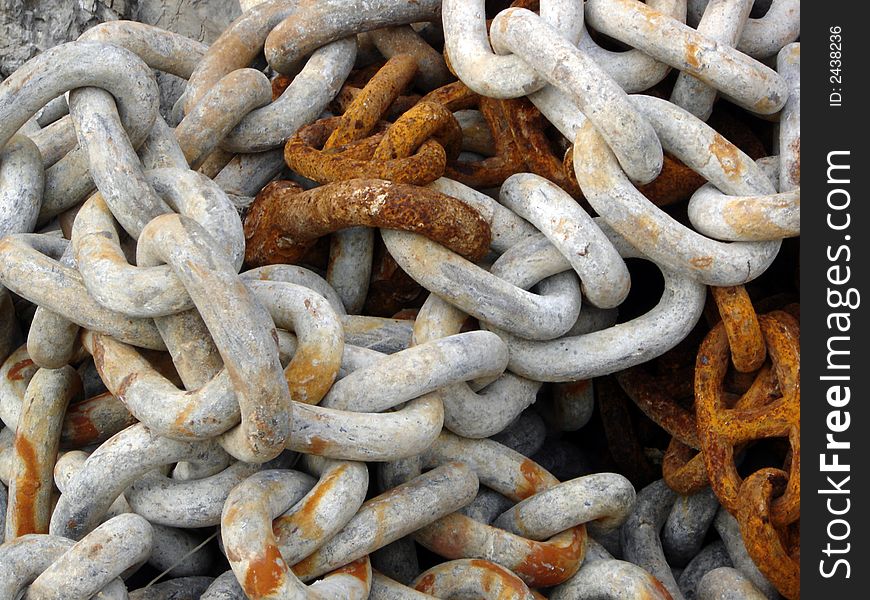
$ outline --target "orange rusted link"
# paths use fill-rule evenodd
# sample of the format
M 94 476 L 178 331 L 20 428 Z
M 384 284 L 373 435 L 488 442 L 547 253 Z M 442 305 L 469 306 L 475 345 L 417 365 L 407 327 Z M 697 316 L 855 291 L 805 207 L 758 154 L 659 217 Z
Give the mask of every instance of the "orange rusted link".
M 730 356 L 728 340 L 723 324 L 716 325 L 704 341 L 698 354 L 695 382 L 698 433 L 714 492 L 729 512 L 735 513 L 738 505 L 738 496 L 742 480 L 734 463 L 735 447 L 745 443 L 767 438 L 789 438 L 791 466 L 786 492 L 774 501 L 771 510 L 771 520 L 774 526 L 783 527 L 798 519 L 800 510 L 800 427 L 799 326 L 795 318 L 781 310 L 758 317 L 774 376 L 781 395 L 764 406 L 748 409 L 727 407 L 723 386 Z M 745 395 L 765 395 L 765 385 L 754 384 Z M 762 368 L 759 379 L 770 379 L 770 371 Z
M 706 183 L 705 179 L 678 159 L 665 152 L 662 172 L 651 182 L 638 188 L 641 193 L 660 207 L 683 202 L 689 199 L 694 192 Z
M 400 229 L 422 234 L 471 260 L 479 260 L 488 250 L 491 237 L 489 226 L 477 211 L 460 201 L 434 190 L 374 179 L 356 179 L 336 182 L 300 193 L 286 186 L 270 184 L 259 194 L 250 208 L 245 221 L 246 262 L 253 266 L 276 263 L 291 263 L 301 257 L 310 241 L 337 230 L 359 225 Z
M 662 207 L 688 200 L 706 181 L 703 177 L 691 169 L 678 159 L 667 152 L 663 156 L 663 164 L 661 172 L 653 181 L 637 188 L 641 193 L 657 206 Z M 573 145 L 565 153 L 563 168 L 572 185 L 578 185 L 573 167 Z
M 285 161 L 290 168 L 302 175 L 319 183 L 327 183 L 354 178 L 371 177 L 404 183 L 424 185 L 438 179 L 444 172 L 446 164 L 446 154 L 442 145 L 430 139 L 423 142 L 415 154 L 410 157 L 384 161 L 371 161 L 372 154 L 382 138 L 371 138 L 347 145 L 340 150 L 333 152 L 320 149 L 326 139 L 339 123 L 339 116 L 317 122 L 301 129 L 286 142 L 284 153 Z
M 415 539 L 430 550 L 448 559 L 455 559 L 473 557 L 490 559 L 510 569 L 530 586 L 549 587 L 563 582 L 575 574 L 584 558 L 586 545 L 586 525 L 580 525 L 560 533 L 544 541 L 531 540 L 497 528 L 479 523 L 461 513 L 453 513 L 418 531 L 415 535 Z
M 431 138 L 439 142 L 444 148 L 448 159 L 453 160 L 458 156 L 461 149 L 462 131 L 453 114 L 444 106 L 434 102 L 422 101 L 401 115 L 387 131 L 371 158 L 376 161 L 382 161 L 408 157 L 421 146 L 424 141 Z
M 662 466 L 663 477 L 669 488 L 682 495 L 692 495 L 710 484 L 703 455 L 696 450 L 684 444 L 674 437 L 671 441 L 664 455 Z
M 430 101 L 444 105 L 447 109 L 453 112 L 460 110 L 474 108 L 480 104 L 481 97 L 459 80 L 436 89 L 424 96 L 420 101 Z
M 370 133 L 387 109 L 408 85 L 417 71 L 417 64 L 413 57 L 406 55 L 398 55 L 388 61 L 372 78 L 342 116 L 338 125 L 323 145 L 326 150 L 361 139 Z
M 576 180 L 567 175 L 563 163 L 564 149 L 558 156 L 545 132 L 547 122 L 537 108 L 526 97 L 503 101 L 504 112 L 514 140 L 523 156 L 526 166 L 530 172 L 537 174 L 555 183 L 573 197 L 578 199 L 582 197 L 582 193 Z
M 657 468 L 650 462 L 638 437 L 629 409 L 630 401 L 616 382 L 610 377 L 595 378 L 595 392 L 609 451 L 620 473 L 626 476 L 638 488 L 645 486 L 659 477 Z
M 663 458 L 662 471 L 664 479 L 670 488 L 680 494 L 686 495 L 695 493 L 710 484 L 709 478 L 703 454 L 681 442 L 676 438 L 672 438 Z M 754 380 L 747 386 L 735 405 L 733 409 L 746 411 L 762 407 L 777 397 L 777 383 L 775 373 L 769 364 L 764 366 L 760 372 L 754 375 Z M 738 454 L 746 445 L 740 445 L 735 449 Z M 728 383 L 726 378 L 726 389 Z
M 329 105 L 328 108 L 334 114 L 341 115 L 345 113 L 348 108 L 362 91 L 362 89 L 346 82 L 336 97 Z M 421 101 L 421 96 L 416 94 L 409 94 L 407 95 L 400 95 L 389 107 L 384 113 L 383 118 L 392 121 Z
M 772 518 L 775 488 L 784 486 L 787 474 L 777 469 L 766 468 L 755 472 L 744 481 L 740 491 L 736 517 L 740 525 L 740 529 L 746 549 L 758 568 L 787 600 L 797 600 L 800 596 L 800 573 L 799 546 L 789 539 L 794 536 L 794 531 L 778 530 L 774 527 Z
M 282 74 L 278 74 L 271 80 L 272 96 L 273 101 L 277 100 L 291 84 L 294 78 Z
M 395 316 L 412 302 L 419 298 L 423 288 L 404 271 L 398 265 L 378 237 L 376 240 L 375 255 L 369 289 L 363 311 L 366 315 L 397 318 L 404 318 Z M 410 316 L 411 321 L 417 316 Z
M 414 582 L 414 589 L 437 598 L 472 597 L 484 600 L 530 600 L 535 597 L 523 581 L 510 571 L 498 564 L 487 560 L 473 559 L 462 559 L 439 564 L 421 574 Z
M 506 119 L 503 101 L 480 97 L 480 110 L 491 129 L 496 148 L 496 156 L 473 162 L 461 161 L 449 162 L 444 175 L 471 187 L 488 188 L 500 186 L 508 177 L 525 169 L 522 154 L 512 135 Z
M 644 365 L 639 365 L 616 374 L 617 381 L 622 389 L 641 410 L 653 421 L 674 437 L 692 448 L 700 448 L 696 430 L 695 417 L 693 413 L 679 404 L 676 399 L 670 396 L 661 389 L 656 378 L 649 374 Z
M 723 321 L 731 352 L 732 361 L 736 370 L 745 373 L 757 371 L 764 362 L 766 355 L 766 349 L 757 316 L 745 287 L 741 286 L 723 287 L 710 286 L 711 291 Z
M 786 312 L 792 316 L 798 321 L 800 321 L 800 303 L 793 302 L 785 306 L 782 310 Z

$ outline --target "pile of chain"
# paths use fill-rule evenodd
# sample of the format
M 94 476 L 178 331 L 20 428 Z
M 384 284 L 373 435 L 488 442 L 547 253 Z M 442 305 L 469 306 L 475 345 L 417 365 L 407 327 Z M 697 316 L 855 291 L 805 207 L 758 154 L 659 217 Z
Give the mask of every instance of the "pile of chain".
M 800 205 L 800 13 L 798 0 L 518 0 L 511 5 L 473 0 L 271 0 L 242 2 L 245 12 L 210 46 L 136 22 L 107 22 L 33 58 L 0 85 L 0 542 L 0 600 L 118 598 L 145 600 L 499 598 L 705 600 L 799 598 L 800 394 L 796 239 Z M 160 115 L 154 69 L 188 81 L 168 120 Z

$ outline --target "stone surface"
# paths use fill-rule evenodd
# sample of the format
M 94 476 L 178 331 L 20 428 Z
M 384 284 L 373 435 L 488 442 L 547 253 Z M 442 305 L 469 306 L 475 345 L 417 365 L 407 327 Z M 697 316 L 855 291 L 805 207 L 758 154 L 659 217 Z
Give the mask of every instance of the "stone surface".
M 85 30 L 101 22 L 118 19 L 131 19 L 158 26 L 209 44 L 240 14 L 239 0 L 0 0 L 0 80 L 5 78 L 22 64 L 41 51 L 67 41 L 74 40 Z M 173 104 L 183 90 L 183 83 L 173 76 L 159 73 L 158 80 L 161 90 L 161 111 L 167 118 Z

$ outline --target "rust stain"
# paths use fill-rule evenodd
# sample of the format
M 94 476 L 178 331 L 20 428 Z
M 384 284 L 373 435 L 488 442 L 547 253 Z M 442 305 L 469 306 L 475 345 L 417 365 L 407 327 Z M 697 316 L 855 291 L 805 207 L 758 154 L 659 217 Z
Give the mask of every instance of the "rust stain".
M 222 522 L 229 524 L 233 523 L 237 520 L 240 510 L 237 504 L 231 504 L 226 510 L 226 511 L 222 518 Z
M 283 74 L 279 74 L 271 80 L 272 96 L 273 101 L 277 100 L 291 84 L 294 79 Z
M 370 576 L 369 560 L 367 555 L 335 570 L 332 574 L 345 574 L 356 578 L 364 583 L 368 583 Z
M 283 559 L 277 546 L 268 544 L 262 557 L 254 558 L 248 565 L 243 587 L 246 594 L 253 598 L 259 598 L 273 593 L 283 584 L 285 576 Z
M 578 570 L 584 554 L 585 527 L 581 525 L 573 528 L 544 542 L 529 541 L 529 552 L 518 565 L 511 569 L 529 585 L 544 587 L 556 585 L 563 582 L 573 575 Z
M 308 404 L 316 404 L 324 397 L 331 387 L 339 368 L 340 364 L 330 364 L 329 356 L 324 356 L 330 349 L 307 346 L 298 350 L 283 373 L 293 400 Z
M 18 381 L 24 379 L 26 375 L 24 372 L 26 368 L 33 366 L 34 364 L 33 360 L 28 358 L 13 365 L 7 373 L 7 379 L 13 381 Z
M 709 256 L 704 256 L 702 257 L 695 257 L 690 260 L 690 262 L 694 267 L 699 269 L 706 270 L 712 266 L 713 262 L 713 258 Z
M 653 243 L 658 243 L 662 230 L 659 224 L 653 218 L 646 214 L 642 214 L 636 218 L 635 223 L 636 228 L 642 231 L 645 237 Z
M 415 589 L 421 592 L 431 594 L 434 590 L 436 578 L 434 573 L 429 573 L 420 578 L 420 579 L 415 585 Z
M 319 559 L 320 555 L 319 551 L 310 555 L 306 558 L 291 567 L 291 570 L 297 577 L 304 578 L 312 573 L 316 565 L 316 561 Z
M 17 435 L 14 444 L 16 455 L 23 467 L 23 472 L 19 472 L 16 477 L 15 502 L 16 510 L 14 514 L 15 529 L 14 533 L 15 537 L 33 533 L 48 533 L 47 523 L 37 523 L 38 498 L 42 485 L 40 478 L 39 460 L 32 443 L 22 435 Z
M 641 595 L 639 600 L 673 600 L 670 593 L 658 579 L 651 575 L 649 575 L 647 579 L 647 583 L 641 591 Z
M 686 46 L 686 52 L 685 56 L 687 64 L 695 71 L 699 71 L 701 67 L 700 54 L 701 49 L 698 45 L 691 41 L 687 41 Z
M 174 421 L 174 426 L 177 432 L 186 435 L 192 435 L 193 431 L 190 429 L 188 419 L 196 407 L 196 403 L 189 401 L 186 405 L 179 410 Z
M 86 556 L 88 559 L 93 560 L 97 558 L 104 547 L 102 543 L 97 543 L 87 547 L 87 551 Z
M 497 600 L 519 600 L 525 598 L 528 590 L 524 583 L 509 570 L 495 563 L 489 561 L 477 559 L 473 559 L 469 561 L 470 566 L 481 569 L 483 572 L 481 576 L 481 584 L 485 592 L 491 593 L 493 589 L 498 590 Z
M 76 412 L 72 408 L 67 414 L 65 420 L 64 442 L 67 447 L 81 447 L 99 440 L 100 436 L 100 432 L 87 413 Z
M 539 465 L 532 460 L 526 459 L 520 464 L 520 471 L 522 478 L 518 483 L 515 490 L 517 497 L 521 499 L 525 499 L 539 492 L 549 488 L 552 484 L 547 472 Z
M 462 514 L 454 513 L 437 521 L 426 528 L 427 541 L 431 544 L 433 551 L 442 556 L 449 559 L 457 559 L 465 557 L 468 553 L 469 537 L 472 532 L 472 528 L 476 526 L 475 522 Z
M 304 538 L 312 540 L 320 538 L 324 535 L 323 529 L 317 522 L 318 510 L 326 497 L 347 470 L 346 465 L 342 465 L 331 472 L 318 483 L 304 499 L 300 510 L 291 515 L 277 519 L 273 525 L 273 531 L 276 536 L 282 536 L 286 537 L 298 535 Z
M 708 147 L 709 150 L 719 163 L 726 176 L 733 179 L 740 177 L 743 172 L 743 167 L 740 158 L 740 153 L 739 149 L 720 134 L 715 133 L 713 140 Z
M 320 436 L 311 436 L 307 444 L 310 453 L 317 455 L 322 455 L 323 453 L 331 444 L 329 441 L 319 437 Z

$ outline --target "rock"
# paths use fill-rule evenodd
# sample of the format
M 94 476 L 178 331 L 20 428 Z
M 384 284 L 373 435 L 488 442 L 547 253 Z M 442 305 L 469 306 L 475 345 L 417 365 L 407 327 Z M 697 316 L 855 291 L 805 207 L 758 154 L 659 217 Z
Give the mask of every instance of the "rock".
M 77 39 L 82 32 L 98 23 L 119 19 L 130 19 L 158 26 L 209 44 L 241 13 L 238 0 L 79 0 L 75 2 L 68 0 L 0 0 L 0 81 L 39 52 L 65 42 Z M 160 73 L 158 77 L 161 93 L 161 111 L 167 119 L 173 104 L 183 90 L 183 83 L 176 77 Z

